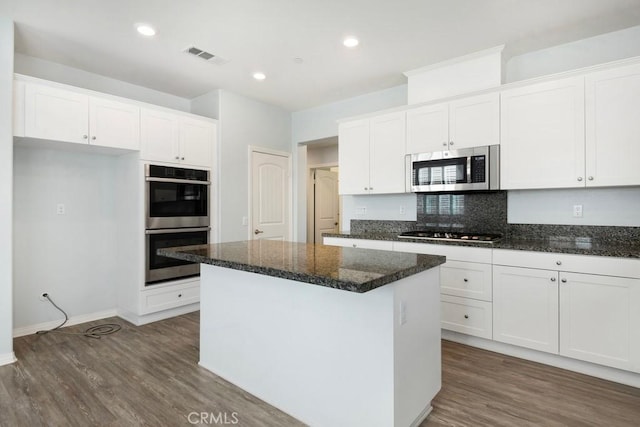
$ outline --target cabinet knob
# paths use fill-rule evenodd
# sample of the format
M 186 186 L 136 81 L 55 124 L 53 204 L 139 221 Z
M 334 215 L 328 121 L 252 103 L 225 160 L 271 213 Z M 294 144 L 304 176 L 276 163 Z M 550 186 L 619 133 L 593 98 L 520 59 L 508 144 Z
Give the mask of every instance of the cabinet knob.
M 593 181 L 594 179 L 594 177 L 593 176 L 589 176 L 588 179 L 589 181 Z
M 92 140 L 96 140 L 96 136 L 92 136 L 91 138 Z
M 364 187 L 365 192 L 367 189 L 368 191 L 368 187 Z
M 464 282 L 468 282 L 468 279 L 466 278 L 463 279 Z
M 449 143 L 450 146 L 454 145 L 454 143 L 455 142 L 451 141 Z
M 566 278 L 562 278 L 564 279 L 561 279 L 562 284 L 563 283 L 567 283 L 567 279 Z
M 578 176 L 577 181 L 579 181 L 579 182 L 583 180 L 583 177 L 579 177 Z
M 557 262 L 556 260 L 556 265 L 560 266 L 561 264 L 562 266 L 562 263 L 559 259 Z
M 178 297 L 181 298 L 182 296 L 182 294 L 178 294 Z
M 181 157 L 181 160 L 185 160 L 185 158 L 183 157 Z
M 354 247 L 352 248 L 357 248 L 357 245 L 355 244 L 351 245 Z
M 466 319 L 470 318 L 469 317 L 469 315 L 465 314 L 464 317 Z
M 550 279 L 553 283 L 554 281 L 555 283 L 556 279 L 555 277 L 551 277 Z
M 175 156 L 175 160 L 179 160 L 179 156 Z
M 369 190 L 373 190 L 373 187 L 369 187 Z
M 83 135 L 83 139 L 88 139 L 88 135 Z
M 447 142 L 443 142 L 442 145 L 446 147 L 448 145 Z

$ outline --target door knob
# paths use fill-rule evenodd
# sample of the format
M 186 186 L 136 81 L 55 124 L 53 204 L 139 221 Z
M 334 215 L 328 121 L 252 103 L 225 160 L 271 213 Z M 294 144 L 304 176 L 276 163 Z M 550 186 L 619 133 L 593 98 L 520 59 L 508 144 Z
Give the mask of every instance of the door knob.
M 254 232 L 255 236 L 256 235 L 263 233 L 264 233 L 264 231 L 257 229 L 255 229 Z
M 338 222 L 336 222 L 335 221 L 334 226 L 337 226 L 338 224 Z
M 92 140 L 96 140 L 96 136 L 92 136 L 91 138 Z

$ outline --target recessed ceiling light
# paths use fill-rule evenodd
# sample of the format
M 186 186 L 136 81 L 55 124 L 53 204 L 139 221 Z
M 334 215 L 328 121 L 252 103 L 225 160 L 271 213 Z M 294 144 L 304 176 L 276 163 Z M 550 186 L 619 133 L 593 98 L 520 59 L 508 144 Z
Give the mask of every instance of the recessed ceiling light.
M 257 72 L 253 74 L 253 78 L 257 80 L 264 80 L 266 79 L 266 75 L 264 73 L 260 72 Z
M 156 33 L 155 29 L 150 26 L 146 24 L 138 24 L 136 27 L 137 31 L 141 34 L 145 36 L 154 36 Z
M 359 41 L 357 38 L 353 37 L 349 37 L 345 39 L 344 38 L 343 45 L 350 48 L 358 46 L 359 42 Z

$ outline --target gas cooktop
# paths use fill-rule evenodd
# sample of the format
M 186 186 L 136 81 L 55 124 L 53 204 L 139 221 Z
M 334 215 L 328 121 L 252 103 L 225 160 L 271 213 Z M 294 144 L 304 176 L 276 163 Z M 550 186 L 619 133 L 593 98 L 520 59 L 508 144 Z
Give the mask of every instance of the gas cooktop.
M 477 233 L 455 232 L 449 232 L 425 230 L 417 230 L 415 231 L 410 231 L 402 233 L 398 236 L 399 238 L 431 240 L 458 241 L 467 241 L 490 244 L 499 240 L 503 237 L 499 234 L 487 234 Z

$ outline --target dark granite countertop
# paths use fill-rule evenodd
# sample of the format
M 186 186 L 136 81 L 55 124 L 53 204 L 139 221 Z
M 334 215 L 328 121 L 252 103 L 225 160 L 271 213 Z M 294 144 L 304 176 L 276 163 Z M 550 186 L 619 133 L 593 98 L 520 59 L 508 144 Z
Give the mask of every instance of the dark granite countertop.
M 632 258 L 640 258 L 640 243 L 635 241 L 631 243 L 613 242 L 600 242 L 594 239 L 582 238 L 573 239 L 552 237 L 531 239 L 519 238 L 504 238 L 491 244 L 465 241 L 447 241 L 398 238 L 398 232 L 372 232 L 359 234 L 343 233 L 325 233 L 324 237 L 354 238 L 372 240 L 383 240 L 431 244 L 489 248 L 494 249 L 504 249 L 556 253 Z
M 445 263 L 445 257 L 439 256 L 362 249 L 346 248 L 316 244 L 262 240 L 235 242 L 159 249 L 157 253 L 163 256 L 229 268 L 339 289 L 354 292 L 363 293 Z

